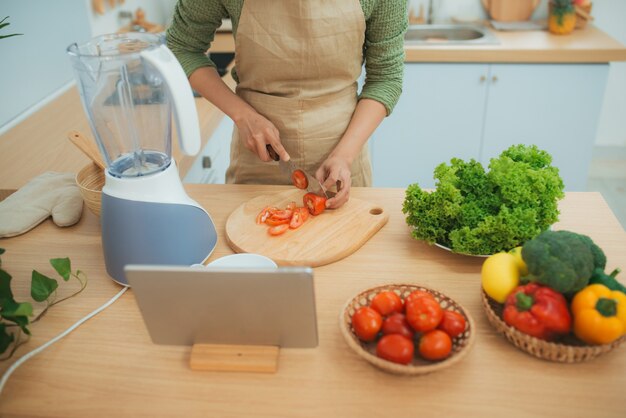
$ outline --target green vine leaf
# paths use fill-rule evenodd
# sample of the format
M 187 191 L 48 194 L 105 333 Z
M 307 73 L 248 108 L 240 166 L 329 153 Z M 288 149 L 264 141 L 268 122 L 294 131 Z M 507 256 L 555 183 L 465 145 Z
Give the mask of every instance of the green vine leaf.
M 12 278 L 10 274 L 4 270 L 0 268 L 0 309 L 2 309 L 7 301 L 11 302 L 15 302 L 13 296 L 10 284 Z
M 60 276 L 66 281 L 68 281 L 71 275 L 71 263 L 69 258 L 53 258 L 55 259 L 50 259 L 50 263 Z
M 32 316 L 33 312 L 33 308 L 31 304 L 26 302 L 18 303 L 14 301 L 6 301 L 2 307 L 1 313 L 3 317 L 28 316 Z
M 32 275 L 31 288 L 31 296 L 35 301 L 40 302 L 44 301 L 57 289 L 58 285 L 57 281 L 44 275 L 40 273 L 33 269 Z
M 14 336 L 12 334 L 8 333 L 6 329 L 6 325 L 2 323 L 0 323 L 0 353 L 4 353 L 10 345 L 14 340 Z
M 22 330 L 25 334 L 30 335 L 32 335 L 27 327 L 29 323 L 29 318 L 26 316 L 4 316 L 3 314 L 3 319 L 14 323 L 18 325 Z

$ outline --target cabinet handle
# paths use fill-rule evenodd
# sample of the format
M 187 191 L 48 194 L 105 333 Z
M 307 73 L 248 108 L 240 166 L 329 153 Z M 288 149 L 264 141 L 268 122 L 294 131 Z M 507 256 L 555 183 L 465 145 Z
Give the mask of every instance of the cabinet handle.
M 482 75 L 480 78 L 480 83 L 482 83 L 486 82 L 487 78 L 485 75 Z
M 495 83 L 499 82 L 498 81 L 498 77 L 494 75 L 492 78 L 492 82 Z
M 212 161 L 210 156 L 204 156 L 202 159 L 202 168 L 204 169 L 208 169 L 212 167 Z

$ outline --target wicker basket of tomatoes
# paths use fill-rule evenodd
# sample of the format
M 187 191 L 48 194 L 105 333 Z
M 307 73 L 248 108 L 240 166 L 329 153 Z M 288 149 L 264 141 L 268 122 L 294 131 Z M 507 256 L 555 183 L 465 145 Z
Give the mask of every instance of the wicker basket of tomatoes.
M 589 237 L 568 231 L 547 231 L 509 253 L 499 253 L 487 258 L 483 264 L 481 273 L 483 306 L 489 322 L 514 345 L 521 350 L 538 358 L 554 362 L 575 363 L 593 359 L 618 347 L 626 340 L 626 288 L 616 278 L 619 268 L 610 274 L 605 274 L 606 258 L 603 252 Z
M 476 333 L 474 322 L 468 312 L 457 302 L 440 292 L 417 285 L 407 284 L 388 284 L 364 290 L 347 302 L 340 316 L 340 328 L 347 343 L 358 355 L 378 368 L 391 373 L 406 375 L 417 375 L 429 373 L 446 368 L 460 361 L 472 347 Z

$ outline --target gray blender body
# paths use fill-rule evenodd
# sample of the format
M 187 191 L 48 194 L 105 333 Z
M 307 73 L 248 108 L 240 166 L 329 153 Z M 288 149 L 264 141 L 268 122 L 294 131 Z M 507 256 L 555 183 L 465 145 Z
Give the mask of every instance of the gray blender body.
M 124 272 L 124 266 L 128 264 L 171 265 L 189 265 L 203 262 L 211 253 L 217 242 L 217 233 L 212 221 L 202 209 L 186 204 L 144 202 L 118 198 L 102 193 L 102 241 L 107 272 L 117 283 L 128 285 Z

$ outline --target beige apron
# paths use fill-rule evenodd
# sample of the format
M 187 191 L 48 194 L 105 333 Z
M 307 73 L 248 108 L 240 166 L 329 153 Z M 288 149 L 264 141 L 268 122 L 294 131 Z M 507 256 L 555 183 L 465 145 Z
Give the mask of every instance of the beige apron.
M 237 94 L 258 112 L 272 122 L 279 131 L 283 145 L 296 165 L 313 174 L 338 143 L 347 128 L 357 104 L 357 79 L 362 71 L 365 21 L 359 0 L 244 0 L 236 36 L 235 60 L 238 79 Z M 226 175 L 226 183 L 290 184 L 290 178 L 279 170 L 277 162 L 264 163 L 243 145 L 235 126 L 231 146 L 231 163 Z M 366 144 L 352 164 L 352 186 L 371 186 L 371 165 Z

